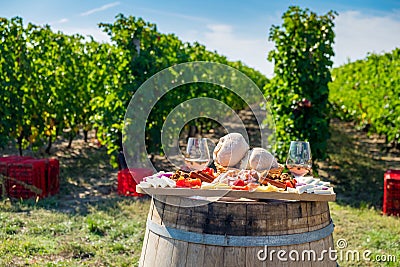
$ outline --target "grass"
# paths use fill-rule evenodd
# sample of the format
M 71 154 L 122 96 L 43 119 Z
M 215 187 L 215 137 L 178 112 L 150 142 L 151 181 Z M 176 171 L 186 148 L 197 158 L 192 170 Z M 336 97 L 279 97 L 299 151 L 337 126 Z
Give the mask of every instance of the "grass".
M 340 239 L 345 239 L 348 247 L 341 249 L 335 245 L 339 253 L 339 260 L 338 262 L 340 266 L 399 266 L 400 262 L 400 219 L 397 217 L 382 216 L 380 210 L 376 210 L 374 207 L 370 208 L 366 207 L 360 208 L 355 208 L 348 205 L 341 205 L 337 203 L 330 203 L 331 215 L 335 224 L 334 239 L 336 243 Z M 351 250 L 356 250 L 361 253 L 361 261 L 352 260 L 351 256 L 347 261 L 344 253 L 341 261 L 339 252 L 346 253 Z M 396 262 L 384 262 L 379 263 L 375 261 L 376 256 L 380 257 L 383 255 L 387 256 L 392 255 L 396 257 Z M 371 251 L 370 262 L 362 260 L 362 253 L 367 250 Z
M 15 200 L 3 199 L 0 203 L 0 266 L 136 266 L 139 259 L 149 205 L 148 198 L 140 199 L 121 197 L 116 194 L 116 177 L 117 171 L 110 166 L 105 148 L 100 148 L 85 143 L 81 140 L 76 140 L 72 149 L 65 149 L 66 144 L 59 142 L 56 146 L 54 154 L 60 161 L 60 193 L 55 196 L 40 200 Z M 3 154 L 14 154 L 13 150 Z M 38 153 L 31 156 L 43 156 Z
M 35 205 L 34 202 L 12 203 L 2 203 L 0 211 L 0 241 L 0 266 L 23 266 L 27 264 L 34 266 L 130 266 L 137 265 L 140 254 L 141 246 L 149 204 L 148 200 L 137 201 L 133 199 L 115 198 L 98 205 L 89 205 L 87 214 L 74 213 L 70 214 L 48 209 L 47 200 L 42 201 Z
M 116 194 L 116 170 L 109 165 L 105 149 L 96 147 L 77 141 L 70 150 L 64 149 L 65 144 L 60 144 L 56 149 L 56 156 L 60 159 L 61 169 L 61 191 L 58 195 L 36 202 L 32 200 L 12 200 L 4 199 L 0 201 L 0 266 L 137 266 L 140 255 L 149 203 L 148 198 L 138 199 L 121 197 Z M 369 139 L 357 132 L 352 131 L 350 127 L 338 124 L 332 126 L 332 137 L 329 143 L 330 159 L 320 164 L 320 175 L 335 184 L 338 195 L 338 201 L 330 204 L 331 214 L 335 224 L 334 240 L 345 239 L 348 247 L 338 251 L 344 253 L 350 250 L 371 251 L 371 260 L 380 255 L 393 255 L 397 257 L 397 263 L 391 262 L 384 263 L 360 261 L 348 261 L 339 257 L 339 266 L 399 266 L 400 258 L 400 218 L 381 215 L 383 176 L 384 169 L 397 165 L 398 157 L 382 153 L 376 149 L 379 143 L 370 143 Z

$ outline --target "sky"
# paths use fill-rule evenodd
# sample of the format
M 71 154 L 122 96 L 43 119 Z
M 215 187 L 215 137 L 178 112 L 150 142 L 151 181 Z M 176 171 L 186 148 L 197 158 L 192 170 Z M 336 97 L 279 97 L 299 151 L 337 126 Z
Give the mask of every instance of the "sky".
M 292 4 L 309 9 L 322 16 L 332 9 L 339 14 L 335 20 L 335 48 L 334 66 L 339 66 L 347 62 L 365 58 L 369 52 L 378 53 L 388 52 L 400 46 L 400 0 L 358 0 L 348 1 L 344 0 L 328 1 L 244 0 L 239 1 L 235 0 L 228 1 L 210 0 L 195 1 L 189 0 L 172 0 L 168 1 L 154 0 L 139 1 L 135 0 L 100 0 L 96 1 L 82 0 L 56 0 L 0 0 L 0 17 L 11 18 L 17 16 L 22 17 L 25 24 L 30 22 L 39 25 L 49 24 L 53 30 L 70 34 L 79 33 L 83 35 L 90 35 L 100 42 L 109 42 L 108 36 L 98 28 L 98 22 L 111 23 L 115 20 L 115 16 L 120 13 L 139 17 L 156 24 L 159 31 L 163 33 L 174 33 L 183 41 L 192 42 L 196 41 L 206 46 L 208 50 L 216 51 L 231 60 L 239 60 L 263 73 L 270 78 L 273 73 L 273 63 L 267 60 L 267 54 L 274 48 L 274 44 L 268 41 L 268 33 L 272 25 L 282 25 L 281 16 Z

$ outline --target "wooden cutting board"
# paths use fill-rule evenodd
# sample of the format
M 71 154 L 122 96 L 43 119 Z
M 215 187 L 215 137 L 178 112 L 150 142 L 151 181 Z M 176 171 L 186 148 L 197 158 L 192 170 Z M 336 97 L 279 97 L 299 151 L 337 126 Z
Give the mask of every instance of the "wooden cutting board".
M 136 192 L 151 195 L 160 195 L 177 196 L 190 197 L 194 196 L 207 197 L 228 197 L 237 198 L 260 199 L 285 200 L 312 201 L 336 201 L 336 194 L 315 194 L 303 193 L 303 194 L 284 192 L 252 192 L 239 190 L 223 189 L 201 189 L 179 188 L 141 188 L 139 184 L 136 187 Z

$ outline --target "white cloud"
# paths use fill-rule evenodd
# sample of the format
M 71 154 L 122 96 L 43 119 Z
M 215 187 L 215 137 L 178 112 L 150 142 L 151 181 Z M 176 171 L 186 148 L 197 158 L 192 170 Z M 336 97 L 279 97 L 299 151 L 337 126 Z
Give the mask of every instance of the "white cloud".
M 69 19 L 65 18 L 63 18 L 57 21 L 51 22 L 49 23 L 50 25 L 61 24 L 69 22 Z
M 221 24 L 211 24 L 207 26 L 208 30 L 204 35 L 204 40 L 199 41 L 206 45 L 207 49 L 211 50 L 215 50 L 220 54 L 227 56 L 231 60 L 240 60 L 245 63 L 245 64 L 258 70 L 269 77 L 271 77 L 273 73 L 273 63 L 268 61 L 267 62 L 267 52 L 273 49 L 273 43 L 267 41 L 267 36 L 264 38 L 251 38 L 240 36 L 231 25 Z
M 400 47 L 400 22 L 397 15 L 397 21 L 395 15 L 388 14 L 384 16 L 369 16 L 362 14 L 358 11 L 347 11 L 339 14 L 335 21 L 335 31 L 336 35 L 335 44 L 335 50 L 334 65 L 337 66 L 347 63 L 348 58 L 352 61 L 365 58 L 368 52 L 381 53 L 390 51 L 397 47 Z
M 207 25 L 207 28 L 211 30 L 211 33 L 208 33 L 212 35 L 215 34 L 223 34 L 230 35 L 232 33 L 233 29 L 234 28 L 230 25 L 222 24 L 209 24 L 211 25 Z
M 59 20 L 58 23 L 63 24 L 61 23 L 65 23 L 69 21 L 67 18 L 63 18 Z
M 114 3 L 107 4 L 100 7 L 89 10 L 80 14 L 82 16 L 87 16 L 92 14 L 95 13 L 109 9 L 115 6 L 117 6 L 121 3 L 119 2 L 112 2 Z

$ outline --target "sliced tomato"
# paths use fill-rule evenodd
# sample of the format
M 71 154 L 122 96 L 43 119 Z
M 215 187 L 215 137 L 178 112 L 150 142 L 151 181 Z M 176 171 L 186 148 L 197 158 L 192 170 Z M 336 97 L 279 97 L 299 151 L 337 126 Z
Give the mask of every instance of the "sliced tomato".
M 179 187 L 186 187 L 185 184 L 185 178 L 181 177 L 176 181 L 176 186 Z
M 186 178 L 184 182 L 184 186 L 188 188 L 192 187 L 191 186 L 191 180 L 190 182 L 191 178 Z
M 233 185 L 236 186 L 245 186 L 245 184 L 243 180 L 239 179 L 235 180 L 237 181 L 234 181 Z
M 177 180 L 176 185 L 177 187 L 190 188 L 200 188 L 201 186 L 201 180 L 198 178 L 185 178 L 181 177 Z
M 198 178 L 192 179 L 194 178 L 188 178 L 186 179 L 190 181 L 188 181 L 190 185 L 190 187 L 201 187 L 201 183 L 202 183 L 200 179 Z
M 236 186 L 234 185 L 230 187 L 232 188 L 230 189 L 235 190 L 243 190 L 248 191 L 249 189 L 250 188 L 246 185 L 247 186 Z

